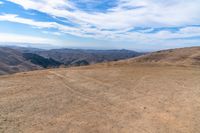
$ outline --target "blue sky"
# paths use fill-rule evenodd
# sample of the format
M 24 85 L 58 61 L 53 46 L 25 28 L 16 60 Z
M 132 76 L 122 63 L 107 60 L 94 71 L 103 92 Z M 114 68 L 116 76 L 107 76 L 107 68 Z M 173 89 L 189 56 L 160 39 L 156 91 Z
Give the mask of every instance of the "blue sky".
M 200 46 L 200 0 L 131 0 L 0 0 L 0 44 L 11 44 L 20 45 L 25 44 L 37 47 L 59 48 L 64 47 L 76 48 L 111 49 L 128 49 L 145 51 L 146 50 L 154 50 L 171 48 L 193 46 Z

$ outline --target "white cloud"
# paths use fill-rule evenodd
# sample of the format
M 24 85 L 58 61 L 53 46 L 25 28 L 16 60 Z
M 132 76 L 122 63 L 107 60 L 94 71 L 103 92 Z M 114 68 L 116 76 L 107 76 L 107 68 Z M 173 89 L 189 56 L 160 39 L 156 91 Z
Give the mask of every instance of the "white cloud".
M 66 33 L 76 34 L 74 33 L 77 32 L 79 31 L 80 32 L 78 29 L 74 28 L 64 25 L 59 24 L 55 22 L 45 22 L 37 21 L 30 19 L 19 17 L 18 15 L 14 14 L 3 14 L 5 15 L 0 15 L 0 21 L 6 21 L 18 23 L 29 25 L 37 28 L 54 28 Z
M 52 32 L 46 31 L 42 31 L 42 33 L 46 34 L 50 34 L 58 36 L 63 35 L 59 32 Z
M 112 31 L 104 30 L 99 30 L 95 28 L 92 28 L 85 26 L 79 28 L 71 27 L 64 25 L 59 24 L 55 22 L 45 22 L 35 21 L 31 19 L 23 18 L 13 14 L 3 14 L 5 15 L 0 15 L 0 20 L 5 21 L 15 22 L 25 24 L 39 28 L 52 28 L 56 29 L 61 32 L 51 32 L 43 31 L 43 33 L 47 34 L 60 35 L 63 33 L 71 34 L 76 36 L 85 37 L 90 37 L 98 39 L 102 39 L 107 40 L 105 39 L 122 40 L 133 40 L 139 42 L 147 43 L 159 40 L 166 40 L 180 38 L 187 38 L 195 36 L 200 36 L 200 27 L 196 27 L 192 26 L 182 28 L 179 30 L 175 32 L 167 31 L 168 30 L 163 30 L 153 33 L 148 33 L 149 31 L 153 31 L 153 28 L 148 29 L 140 30 L 140 32 L 129 32 L 127 31 L 128 29 Z M 92 34 L 87 34 L 90 33 Z
M 5 15 L 1 15 L 0 18 L 1 21 L 7 21 L 19 23 L 31 25 L 39 28 L 53 28 L 55 24 L 56 23 L 50 22 L 38 22 L 30 19 L 22 18 L 18 17 L 18 15 L 12 14 L 3 14 Z
M 191 27 L 186 27 L 181 29 L 180 31 L 183 33 L 188 34 L 193 34 L 191 35 L 195 34 L 199 34 L 200 36 L 200 27 L 189 26 Z
M 90 37 L 99 39 L 128 40 L 139 43 L 166 43 L 164 42 L 171 43 L 173 39 L 180 38 L 187 38 L 195 36 L 200 36 L 200 28 L 187 25 L 196 25 L 200 23 L 200 0 L 118 0 L 117 6 L 109 9 L 105 12 L 87 12 L 80 9 L 73 3 L 68 0 L 61 0 L 57 1 L 49 0 L 7 0 L 20 5 L 24 7 L 24 9 L 31 9 L 39 11 L 47 14 L 53 17 L 62 18 L 64 22 L 68 20 L 74 24 L 79 26 L 75 27 L 71 27 L 66 25 L 59 24 L 55 22 L 41 22 L 29 19 L 18 17 L 20 16 L 9 14 L 5 14 L 0 16 L 0 20 L 15 22 L 29 25 L 40 28 L 52 28 L 56 29 L 60 32 L 82 37 Z M 162 27 L 186 27 L 179 30 L 180 31 L 173 32 L 165 30 L 158 31 L 158 32 L 150 34 L 146 32 L 152 31 L 155 28 Z M 139 32 L 134 31 L 128 32 L 135 27 L 150 27 L 149 29 L 143 30 Z M 91 0 L 85 0 L 90 2 Z
M 102 31 L 84 26 L 79 28 L 71 27 L 66 25 L 62 25 L 55 22 L 45 22 L 37 21 L 30 19 L 19 17 L 18 15 L 14 14 L 3 14 L 5 15 L 0 15 L 0 21 L 6 21 L 18 23 L 29 25 L 38 28 L 53 28 L 58 30 L 63 33 L 71 34 L 76 36 L 85 37 L 98 37 L 103 38 L 108 35 L 114 33 L 110 31 Z M 92 33 L 92 35 L 88 34 L 91 33 Z M 58 33 L 55 34 L 58 35 Z
M 57 1 L 41 0 L 33 1 L 35 0 L 27 0 L 23 1 L 19 0 L 8 0 L 21 5 L 26 9 L 32 9 L 49 14 L 53 16 L 62 17 L 80 25 L 89 25 L 98 27 L 100 29 L 113 29 L 120 30 L 126 28 L 131 28 L 137 26 L 151 26 L 155 27 L 160 26 L 168 26 L 185 25 L 190 24 L 199 23 L 200 17 L 200 10 L 199 6 L 200 4 L 200 0 L 171 0 L 167 1 L 159 0 L 136 0 L 132 1 L 128 0 L 119 0 L 118 6 L 110 9 L 109 12 L 103 13 L 105 12 L 95 12 L 91 13 L 85 12 L 78 8 L 74 5 L 68 1 L 64 0 Z M 133 8 L 126 9 L 127 6 Z M 134 9 L 134 7 L 142 7 L 138 8 Z M 75 9 L 72 11 L 68 9 Z
M 33 36 L 21 35 L 16 34 L 0 33 L 0 42 L 3 43 L 12 43 L 10 42 L 17 43 L 30 43 L 35 44 L 33 43 L 38 44 L 52 44 L 52 45 L 57 43 L 56 40 L 45 38 Z
M 0 5 L 1 5 L 5 3 L 0 1 Z

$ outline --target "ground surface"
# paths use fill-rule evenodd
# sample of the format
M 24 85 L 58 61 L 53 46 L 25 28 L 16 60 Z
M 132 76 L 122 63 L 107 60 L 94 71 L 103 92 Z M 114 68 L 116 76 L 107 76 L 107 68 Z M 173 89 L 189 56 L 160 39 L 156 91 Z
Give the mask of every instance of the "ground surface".
M 178 133 L 200 133 L 200 69 L 189 67 L 162 66 L 124 65 L 93 65 L 95 66 L 77 68 L 37 71 L 26 73 L 22 73 L 9 76 L 0 76 L 0 133 L 16 133 L 20 132 L 31 133 L 41 132 L 52 133 L 101 133 Z

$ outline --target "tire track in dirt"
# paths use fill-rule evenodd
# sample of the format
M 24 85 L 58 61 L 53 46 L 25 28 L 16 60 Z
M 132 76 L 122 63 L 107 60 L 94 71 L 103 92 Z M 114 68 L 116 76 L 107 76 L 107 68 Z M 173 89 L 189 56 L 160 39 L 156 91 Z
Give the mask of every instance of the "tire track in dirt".
M 136 80 L 137 83 L 134 87 L 133 89 L 135 90 L 141 85 L 143 84 L 141 83 L 145 81 L 145 79 L 149 78 L 149 75 L 146 75 L 142 76 L 137 82 Z
M 148 94 L 144 92 L 139 94 L 141 95 L 136 97 L 135 97 L 131 99 L 127 99 L 126 96 L 122 95 L 117 95 L 112 93 L 104 92 L 104 96 L 108 97 L 111 101 L 114 100 L 114 104 L 111 103 L 113 102 L 109 102 L 102 99 L 99 99 L 96 97 L 89 96 L 85 95 L 78 91 L 72 88 L 75 88 L 73 87 L 68 84 L 67 83 L 68 78 L 65 77 L 67 76 L 64 76 L 55 72 L 49 72 L 55 75 L 60 78 L 65 85 L 69 90 L 69 91 L 77 96 L 80 96 L 80 98 L 83 98 L 90 101 L 90 104 L 93 104 L 99 108 L 103 108 L 104 111 L 102 112 L 107 112 L 109 108 L 110 109 L 114 112 L 116 113 L 118 112 L 119 116 L 122 113 L 120 109 L 121 104 L 122 105 L 126 107 L 134 107 L 134 103 L 139 100 L 144 98 L 145 97 L 152 97 L 157 94 Z M 149 75 L 144 75 L 146 76 L 143 76 L 138 80 L 139 82 L 136 87 L 139 87 L 143 82 L 146 78 L 149 78 Z M 96 79 L 92 80 L 92 78 L 84 76 L 82 77 L 86 77 L 87 80 L 90 79 L 93 81 L 97 81 L 100 85 L 102 85 L 100 80 L 99 83 Z M 95 109 L 95 110 L 92 111 L 100 112 L 99 111 Z M 109 117 L 108 115 L 107 117 Z
M 99 106 L 99 108 L 103 108 L 110 107 L 114 108 L 115 110 L 119 109 L 112 104 L 108 102 L 104 103 L 98 100 L 97 97 L 89 96 L 82 93 L 76 90 L 71 86 L 68 84 L 67 85 L 67 81 L 68 79 L 64 76 L 55 72 L 50 71 L 50 73 L 60 78 L 61 80 L 67 88 L 71 93 L 76 95 L 77 96 L 78 96 L 84 100 L 86 100 L 91 101 L 89 102 Z M 103 99 L 102 101 L 104 101 Z
M 107 90 L 113 87 L 114 86 L 109 85 L 111 84 L 106 84 L 102 81 L 96 79 L 88 76 L 86 76 L 80 73 L 72 73 L 75 75 L 81 76 L 83 80 L 84 79 L 87 81 L 93 81 L 89 83 L 93 83 L 94 82 L 101 86 L 105 87 Z M 69 76 L 64 76 L 60 74 L 52 72 L 55 74 L 53 75 L 57 74 L 57 77 L 59 75 L 60 76 L 65 79 L 67 79 L 65 78 Z
M 84 75 L 80 73 L 78 73 L 79 75 L 88 80 L 93 81 L 101 85 L 102 85 L 107 88 L 114 87 L 109 84 L 95 78 Z
M 83 77 L 84 78 L 88 80 L 93 81 L 102 86 L 103 84 L 103 86 L 109 88 L 111 88 L 114 87 L 109 84 L 106 84 L 106 83 L 100 80 L 98 80 L 94 78 L 87 76 L 84 75 L 80 73 L 78 73 L 78 75 Z M 146 75 L 142 76 L 142 77 L 137 80 L 139 81 L 135 81 L 136 83 L 136 84 L 133 89 L 134 91 L 143 84 L 143 83 L 146 79 L 150 78 L 150 75 Z M 148 94 L 145 92 L 143 93 L 141 92 L 139 93 L 143 95 L 141 96 L 136 97 L 133 99 L 138 99 L 142 98 L 146 96 L 153 96 L 155 94 L 150 95 L 146 95 Z M 128 102 L 127 99 L 123 99 L 126 104 Z M 118 95 L 111 94 L 115 96 L 113 97 L 118 97 Z M 108 93 L 103 93 L 106 94 L 111 95 Z M 123 88 L 125 88 L 124 85 Z M 127 87 L 126 89 L 128 89 Z
M 118 103 L 120 101 L 121 103 L 126 104 L 128 105 L 126 106 L 130 106 L 130 104 L 128 100 L 127 102 L 126 96 L 121 95 L 117 94 L 113 93 L 115 92 L 110 92 L 110 93 L 106 91 L 105 92 L 104 90 L 103 95 L 108 97 L 108 98 L 113 100 L 113 98 L 115 102 L 117 98 L 118 101 L 119 99 Z M 108 91 L 111 87 L 112 88 L 115 86 L 111 86 L 111 85 L 104 82 L 100 80 L 98 80 L 92 77 L 86 76 L 80 73 L 77 73 L 78 75 L 87 80 L 91 81 L 93 81 L 89 83 L 91 83 L 94 82 L 100 85 L 100 86 L 104 86 Z M 128 90 L 127 87 L 126 89 Z M 124 86 L 123 88 L 125 88 Z M 140 98 L 139 96 L 138 98 Z
M 85 98 L 91 101 L 92 101 L 94 100 L 90 98 L 92 97 L 83 94 L 80 92 L 76 90 L 68 84 L 67 85 L 67 81 L 68 79 L 64 76 L 55 72 L 50 71 L 52 72 L 49 73 L 56 75 L 55 76 L 59 77 L 64 84 L 71 93 L 76 94 L 76 96 L 84 97 Z
M 131 104 L 133 101 L 141 99 L 145 97 L 150 97 L 156 95 L 154 94 L 148 94 L 145 92 L 141 93 L 143 92 L 140 92 L 140 96 L 138 96 L 132 99 L 127 99 L 127 96 L 122 95 L 118 95 L 114 93 L 110 94 L 112 93 L 104 92 L 103 94 L 112 99 L 112 98 L 116 98 L 118 101 L 120 98 L 121 105 L 122 103 L 127 105 L 128 106 L 132 106 L 132 104 Z M 86 76 L 80 73 L 75 73 L 90 81 L 96 82 L 98 84 L 102 86 L 102 85 L 107 88 L 109 88 L 107 89 L 114 87 L 109 84 L 105 84 L 105 82 L 96 79 L 88 76 Z M 135 82 L 138 82 L 134 88 L 133 89 L 135 92 L 136 88 L 137 88 L 141 85 L 142 85 L 145 80 L 146 79 L 151 77 L 149 75 L 145 75 L 143 76 Z M 123 88 L 125 88 L 124 86 Z

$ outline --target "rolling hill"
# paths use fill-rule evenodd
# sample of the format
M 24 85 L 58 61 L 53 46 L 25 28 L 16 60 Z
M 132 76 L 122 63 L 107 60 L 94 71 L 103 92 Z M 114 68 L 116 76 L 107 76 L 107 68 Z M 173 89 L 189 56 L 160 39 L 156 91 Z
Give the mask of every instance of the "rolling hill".
M 188 48 L 182 48 L 166 50 L 162 51 L 158 51 L 153 53 L 151 53 L 138 57 L 135 58 L 133 59 L 128 60 L 133 63 L 133 62 L 138 63 L 149 63 L 154 64 L 167 65 L 171 65 L 188 66 L 200 66 L 200 47 L 192 47 Z
M 32 63 L 36 65 L 40 66 L 44 68 L 55 68 L 60 66 L 61 65 L 63 64 L 50 58 L 45 58 L 36 54 L 30 53 L 23 53 L 23 57 L 27 60 L 28 60 Z
M 33 71 L 33 72 L 20 73 L 12 75 L 0 76 L 0 132 L 12 133 L 13 132 L 35 132 L 52 133 L 56 132 L 83 133 L 92 133 L 97 132 L 110 133 L 114 133 L 118 132 L 123 133 L 200 133 L 200 70 L 197 59 L 199 52 L 198 48 L 185 48 L 180 49 L 161 51 L 132 59 L 116 62 L 104 63 L 81 67 L 63 68 Z M 169 62 L 173 65 L 162 65 Z M 191 61 L 196 65 L 190 65 Z M 186 65 L 182 67 L 183 61 Z M 187 56 L 182 60 L 183 55 Z
M 58 61 L 63 63 L 67 66 L 79 66 L 83 65 L 94 64 L 104 62 L 114 61 L 131 58 L 144 54 L 133 51 L 127 50 L 93 50 L 75 49 L 51 49 L 53 50 L 38 51 L 34 52 L 39 55 L 47 58 L 51 58 Z
M 123 59 L 127 59 L 133 57 L 138 56 L 142 54 L 134 51 L 124 50 L 91 50 L 69 49 L 63 49 L 45 50 L 33 48 L 17 47 L 0 47 L 0 75 L 5 74 L 10 74 L 18 72 L 28 71 L 41 69 L 50 68 L 64 67 L 88 65 L 102 62 L 115 61 Z
M 4 47 L 0 47 L 0 75 L 5 74 L 15 73 L 18 72 L 34 70 L 40 69 L 42 68 L 28 61 L 23 57 L 22 53 L 16 50 L 9 48 Z

